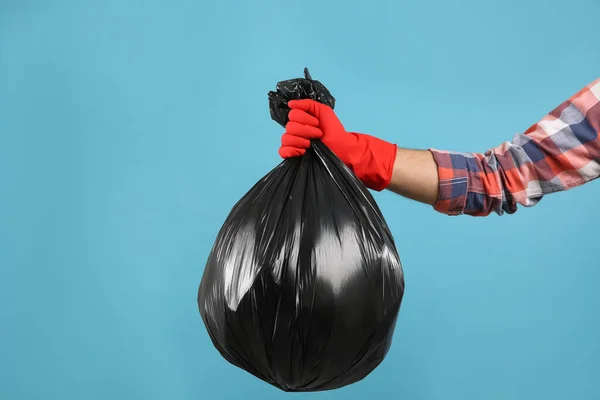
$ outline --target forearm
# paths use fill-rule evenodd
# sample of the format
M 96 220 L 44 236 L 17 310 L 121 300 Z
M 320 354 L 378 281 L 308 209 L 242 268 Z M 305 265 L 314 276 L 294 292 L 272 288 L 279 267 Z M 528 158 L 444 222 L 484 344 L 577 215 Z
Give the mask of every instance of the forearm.
M 434 206 L 438 198 L 439 186 L 438 169 L 431 152 L 426 150 L 414 150 L 398 148 L 394 165 L 392 178 L 387 189 L 410 199 Z
M 502 155 L 501 149 L 512 145 L 509 143 L 490 150 L 484 154 L 474 153 L 460 153 L 431 150 L 412 150 L 398 148 L 392 176 L 388 189 L 407 198 L 431 205 L 438 211 L 450 215 L 465 214 L 475 216 L 486 216 L 493 212 L 500 214 L 517 212 L 517 205 L 530 207 L 538 203 L 544 193 L 528 185 L 524 174 L 517 170 L 507 171 L 506 157 Z M 508 156 L 522 159 L 526 157 L 518 146 L 512 146 Z M 534 172 L 530 176 L 537 184 L 537 174 Z M 522 189 L 529 186 L 528 190 Z
M 504 172 L 502 164 L 507 164 L 496 158 L 497 149 L 490 149 L 486 154 L 449 152 L 433 150 L 415 150 L 398 148 L 394 164 L 392 178 L 387 189 L 407 198 L 433 206 L 439 212 L 450 215 L 465 214 L 475 216 L 486 216 L 493 212 L 499 214 L 516 212 L 517 204 L 531 206 L 537 203 L 541 197 L 536 193 L 532 193 L 528 196 L 521 196 L 517 199 L 512 191 L 520 186 L 521 180 L 516 183 Z

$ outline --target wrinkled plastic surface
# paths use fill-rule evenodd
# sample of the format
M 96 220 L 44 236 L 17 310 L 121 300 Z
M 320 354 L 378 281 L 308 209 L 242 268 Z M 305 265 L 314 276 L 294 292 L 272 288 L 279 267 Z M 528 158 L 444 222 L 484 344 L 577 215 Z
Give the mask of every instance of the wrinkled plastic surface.
M 261 379 L 285 391 L 314 391 L 335 389 L 363 379 L 381 363 L 389 349 L 404 290 L 403 272 L 394 241 L 378 207 L 368 190 L 340 160 L 319 141 L 315 141 L 304 156 L 285 160 L 256 184 L 234 207 L 218 235 L 208 259 L 198 294 L 199 309 L 212 342 L 225 359 Z M 287 122 L 286 101 L 295 98 L 312 98 L 333 105 L 333 97 L 305 71 L 307 78 L 280 82 L 276 91 L 269 93 L 271 116 L 283 126 Z
M 334 109 L 335 105 L 335 99 L 328 90 L 321 82 L 312 79 L 307 68 L 304 71 L 305 78 L 294 79 L 280 82 L 276 85 L 276 91 L 272 91 L 268 93 L 269 101 L 269 106 L 272 119 L 285 127 L 288 121 L 288 114 L 290 110 L 286 103 L 291 100 L 311 99 L 327 105 Z

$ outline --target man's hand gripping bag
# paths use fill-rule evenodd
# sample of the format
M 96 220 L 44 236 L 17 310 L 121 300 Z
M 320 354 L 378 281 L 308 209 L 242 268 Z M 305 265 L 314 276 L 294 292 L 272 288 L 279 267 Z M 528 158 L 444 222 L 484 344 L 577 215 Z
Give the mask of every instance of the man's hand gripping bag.
M 208 259 L 199 289 L 198 302 L 200 313 L 213 344 L 227 361 L 285 391 L 318 391 L 339 388 L 363 379 L 381 363 L 389 350 L 404 290 L 403 271 L 393 238 L 377 205 L 368 190 L 340 160 L 319 141 L 314 141 L 304 156 L 285 160 L 263 178 L 235 205 L 220 231 Z M 268 93 L 272 119 L 284 126 L 287 122 L 287 100 L 309 98 L 333 106 L 335 100 L 321 83 L 312 79 L 305 69 L 305 78 L 279 82 L 276 91 Z

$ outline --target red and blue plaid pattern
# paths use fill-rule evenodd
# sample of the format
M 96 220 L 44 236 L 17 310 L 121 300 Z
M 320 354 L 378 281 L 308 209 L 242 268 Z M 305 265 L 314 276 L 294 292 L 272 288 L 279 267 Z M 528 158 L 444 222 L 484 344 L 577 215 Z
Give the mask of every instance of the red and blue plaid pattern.
M 451 215 L 466 214 L 476 216 L 486 216 L 493 212 L 499 214 L 516 212 L 518 205 L 529 207 L 537 204 L 544 195 L 573 188 L 600 177 L 600 78 L 567 100 L 522 134 L 516 134 L 511 143 L 507 142 L 482 154 L 449 152 L 430 149 L 438 166 L 439 180 L 439 197 L 435 209 L 440 212 Z

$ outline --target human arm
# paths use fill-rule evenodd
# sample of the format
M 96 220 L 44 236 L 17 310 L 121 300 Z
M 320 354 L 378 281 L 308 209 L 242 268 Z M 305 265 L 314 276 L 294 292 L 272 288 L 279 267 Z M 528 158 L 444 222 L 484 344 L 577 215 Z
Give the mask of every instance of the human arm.
M 600 175 L 600 79 L 580 91 L 522 134 L 516 135 L 512 142 L 507 142 L 482 154 L 400 149 L 394 145 L 368 135 L 347 132 L 329 107 L 307 100 L 290 102 L 290 122 L 282 139 L 280 154 L 283 158 L 302 154 L 309 144 L 305 132 L 311 131 L 310 139 L 320 139 L 349 166 L 366 185 L 375 190 L 388 189 L 412 199 L 433 205 L 437 211 L 451 215 L 465 214 L 483 216 L 495 212 L 499 214 L 515 212 L 518 205 L 533 206 L 546 194 L 569 189 L 594 179 Z

